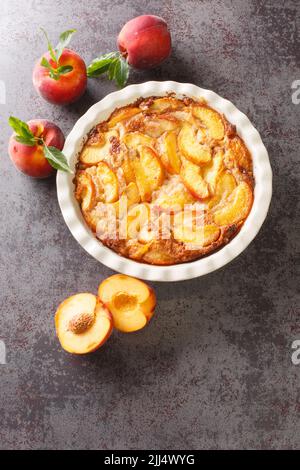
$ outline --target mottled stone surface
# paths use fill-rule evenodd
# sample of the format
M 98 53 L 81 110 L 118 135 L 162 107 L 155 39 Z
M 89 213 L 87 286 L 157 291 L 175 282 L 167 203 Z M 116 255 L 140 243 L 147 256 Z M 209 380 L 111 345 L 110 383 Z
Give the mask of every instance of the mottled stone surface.
M 300 105 L 291 104 L 291 83 L 300 77 L 299 50 L 300 6 L 298 0 L 210 1 L 102 0 L 2 0 L 0 20 L 0 79 L 6 85 L 6 105 L 0 103 L 1 125 L 0 195 L 2 220 L 0 227 L 0 288 L 1 302 L 0 335 L 7 347 L 7 365 L 0 365 L 0 448 L 127 449 L 294 448 L 300 446 L 300 367 L 291 363 L 291 342 L 300 338 L 299 280 L 296 276 L 299 251 L 299 224 L 296 220 L 299 191 Z M 72 357 L 62 351 L 55 337 L 53 317 L 57 304 L 67 296 L 78 291 L 96 291 L 99 281 L 113 273 L 85 253 L 73 238 L 64 223 L 57 203 L 55 180 L 35 181 L 16 172 L 7 155 L 7 142 L 10 132 L 6 122 L 10 113 L 26 120 L 35 117 L 49 118 L 58 123 L 66 134 L 89 106 L 116 88 L 106 80 L 90 81 L 86 95 L 76 104 L 64 108 L 50 105 L 37 96 L 30 81 L 33 63 L 45 49 L 39 26 L 45 26 L 54 40 L 62 30 L 72 27 L 79 29 L 71 45 L 89 62 L 96 54 L 115 48 L 115 38 L 122 24 L 132 17 L 144 13 L 160 14 L 168 21 L 173 35 L 173 54 L 161 68 L 149 72 L 131 73 L 130 84 L 151 79 L 186 81 L 211 89 L 234 102 L 252 121 L 259 130 L 269 152 L 274 174 L 274 196 L 268 218 L 256 239 L 241 256 L 224 268 L 203 278 L 175 284 L 155 284 L 159 300 L 156 316 L 149 327 L 134 335 L 115 334 L 101 350 L 88 357 Z

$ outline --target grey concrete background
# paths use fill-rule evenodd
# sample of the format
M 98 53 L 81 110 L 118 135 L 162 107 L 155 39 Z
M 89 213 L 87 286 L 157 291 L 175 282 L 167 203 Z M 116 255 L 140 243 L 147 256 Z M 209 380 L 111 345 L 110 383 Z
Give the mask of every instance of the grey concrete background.
M 296 219 L 299 190 L 300 105 L 292 105 L 292 81 L 300 78 L 299 52 L 300 5 L 298 1 L 238 1 L 74 0 L 2 0 L 0 20 L 0 78 L 6 85 L 6 104 L 0 104 L 1 124 L 0 196 L 1 214 L 0 290 L 1 296 L 0 337 L 7 347 L 7 365 L 0 365 L 0 448 L 33 449 L 131 449 L 298 448 L 300 444 L 300 367 L 291 363 L 291 342 L 300 338 L 299 277 L 296 272 L 299 255 L 299 223 Z M 269 151 L 274 174 L 274 195 L 268 219 L 256 239 L 240 257 L 219 271 L 202 278 L 174 284 L 155 284 L 158 300 L 157 314 L 148 327 L 136 334 L 126 335 L 114 333 L 110 341 L 96 353 L 87 357 L 73 357 L 62 351 L 55 337 L 53 318 L 56 307 L 64 298 L 79 291 L 96 291 L 100 280 L 113 273 L 86 254 L 72 237 L 64 223 L 57 203 L 55 180 L 35 181 L 16 172 L 7 155 L 8 115 L 13 114 L 25 120 L 37 117 L 52 119 L 67 134 L 77 120 L 91 105 L 116 88 L 107 80 L 90 81 L 86 95 L 76 104 L 67 107 L 51 106 L 36 95 L 31 82 L 33 62 L 47 49 L 38 26 L 45 26 L 54 42 L 60 32 L 71 27 L 79 29 L 71 45 L 88 63 L 96 54 L 114 49 L 116 34 L 128 19 L 144 13 L 160 14 L 169 23 L 173 39 L 173 55 L 157 70 L 131 74 L 130 84 L 151 79 L 186 81 L 211 89 L 234 102 L 258 128 Z

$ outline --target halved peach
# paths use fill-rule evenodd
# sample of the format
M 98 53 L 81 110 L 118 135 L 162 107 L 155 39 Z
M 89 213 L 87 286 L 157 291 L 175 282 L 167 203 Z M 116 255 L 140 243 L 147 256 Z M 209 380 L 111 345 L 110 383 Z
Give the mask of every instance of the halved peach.
M 95 199 L 96 191 L 91 175 L 84 171 L 78 171 L 76 179 L 76 186 L 75 195 L 76 199 L 80 202 L 82 211 L 86 211 L 91 209 L 95 203 Z
M 206 181 L 203 178 L 201 174 L 201 170 L 199 166 L 185 159 L 184 158 L 180 173 L 183 182 L 186 187 L 191 193 L 193 196 L 199 199 L 205 199 L 210 195 L 208 185 Z
M 101 283 L 98 290 L 98 294 L 100 299 L 106 306 L 112 314 L 114 327 L 120 331 L 125 332 L 134 332 L 144 327 L 149 321 L 153 315 L 156 302 L 156 297 L 152 288 L 140 280 L 126 275 L 117 274 L 108 278 Z
M 118 138 L 118 133 L 115 129 L 102 134 L 103 138 L 99 142 L 95 144 L 87 144 L 83 149 L 80 155 L 80 161 L 86 165 L 94 165 L 106 158 L 109 154 L 112 143 L 112 138 Z
M 103 188 L 105 197 L 105 202 L 109 203 L 117 201 L 119 196 L 119 188 L 118 179 L 116 175 L 108 165 L 108 164 L 104 162 L 100 162 L 97 166 L 97 175 Z
M 125 144 L 129 149 L 133 149 L 136 150 L 138 146 L 143 145 L 153 147 L 155 141 L 151 137 L 140 132 L 132 132 L 125 135 L 123 139 L 123 140 Z
M 178 136 L 178 145 L 180 150 L 185 157 L 192 162 L 196 164 L 201 165 L 208 163 L 211 159 L 211 149 L 205 145 L 201 144 L 197 139 L 197 135 L 198 129 L 191 125 L 186 122 L 181 129 Z
M 84 354 L 92 352 L 99 348 L 109 337 L 113 328 L 113 322 L 111 314 L 101 301 L 99 301 L 95 295 L 88 293 L 80 293 L 70 297 L 60 304 L 55 315 L 55 323 L 57 335 L 62 347 L 68 352 L 75 354 Z
M 160 148 L 161 146 L 161 160 L 167 171 L 171 174 L 179 174 L 181 166 L 181 160 L 177 150 L 177 137 L 176 132 L 170 131 L 163 135 L 162 138 Z
M 139 113 L 143 111 L 139 108 L 135 107 L 131 107 L 131 108 L 120 109 L 115 112 L 114 112 L 112 116 L 108 122 L 108 125 L 110 128 L 115 126 L 116 124 L 120 122 L 128 119 Z
M 220 140 L 224 138 L 225 132 L 224 124 L 222 119 L 218 112 L 209 108 L 205 106 L 194 106 L 192 109 L 194 116 L 200 120 L 204 124 L 208 131 L 209 136 L 213 139 Z
M 253 199 L 253 195 L 250 186 L 245 182 L 241 182 L 234 190 L 227 200 L 226 204 L 215 212 L 214 217 L 214 221 L 217 225 L 221 226 L 228 225 L 236 223 L 245 219 L 250 211 L 252 205 Z

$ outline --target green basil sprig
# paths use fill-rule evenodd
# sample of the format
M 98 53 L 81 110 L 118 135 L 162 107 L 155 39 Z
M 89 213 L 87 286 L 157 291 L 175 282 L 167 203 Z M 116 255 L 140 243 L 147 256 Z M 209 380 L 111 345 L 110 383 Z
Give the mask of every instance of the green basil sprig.
M 87 70 L 87 76 L 91 78 L 99 76 L 106 73 L 109 80 L 114 80 L 120 88 L 124 86 L 128 80 L 129 72 L 130 67 L 126 59 L 118 52 L 114 52 L 102 55 L 94 59 L 88 67 Z
M 60 66 L 59 63 L 60 58 L 65 47 L 69 44 L 71 39 L 73 35 L 76 31 L 75 29 L 71 29 L 64 32 L 60 34 L 59 38 L 59 42 L 55 48 L 53 48 L 48 36 L 47 32 L 42 28 L 40 28 L 44 34 L 47 42 L 48 48 L 49 53 L 51 58 L 55 63 L 55 67 L 54 68 L 44 56 L 40 63 L 41 65 L 49 70 L 49 76 L 55 80 L 58 80 L 60 76 L 68 73 L 74 69 L 71 65 Z
M 16 141 L 28 146 L 42 145 L 45 157 L 52 167 L 58 170 L 66 172 L 72 173 L 65 156 L 60 150 L 55 147 L 46 145 L 43 138 L 34 136 L 34 135 L 29 128 L 28 124 L 11 115 L 8 121 L 10 126 L 12 127 L 16 134 L 14 138 Z

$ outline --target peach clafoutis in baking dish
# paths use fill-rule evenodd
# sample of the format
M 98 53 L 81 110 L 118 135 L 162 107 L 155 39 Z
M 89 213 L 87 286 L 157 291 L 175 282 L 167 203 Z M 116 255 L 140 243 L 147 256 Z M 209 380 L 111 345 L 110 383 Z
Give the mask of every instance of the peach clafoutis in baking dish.
M 163 97 L 142 98 L 131 104 L 115 110 L 105 122 L 100 122 L 90 132 L 78 158 L 75 177 L 75 195 L 86 223 L 102 243 L 122 256 L 144 263 L 156 265 L 170 265 L 195 260 L 207 255 L 227 244 L 239 231 L 251 210 L 254 194 L 253 165 L 251 155 L 241 137 L 237 135 L 236 128 L 221 114 L 207 105 L 204 100 L 195 100 L 187 97 L 180 99 L 170 94 Z

